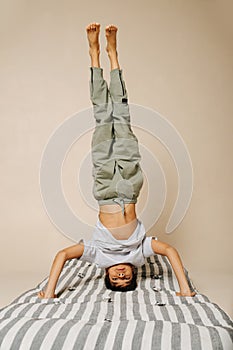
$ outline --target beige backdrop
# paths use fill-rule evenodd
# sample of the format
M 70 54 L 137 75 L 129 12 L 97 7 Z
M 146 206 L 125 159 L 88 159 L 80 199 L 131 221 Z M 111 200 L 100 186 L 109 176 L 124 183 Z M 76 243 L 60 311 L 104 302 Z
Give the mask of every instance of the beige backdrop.
M 115 5 L 110 1 L 87 2 L 70 0 L 66 1 L 44 1 L 9 0 L 1 2 L 0 18 L 1 36 L 0 73 L 1 95 L 1 164 L 1 222 L 0 260 L 1 272 L 1 306 L 10 301 L 26 288 L 31 288 L 47 275 L 53 258 L 58 250 L 73 243 L 56 229 L 45 212 L 41 199 L 39 183 L 39 169 L 42 153 L 50 135 L 63 120 L 80 110 L 90 107 L 88 86 L 89 66 L 85 28 L 90 21 L 99 21 L 103 26 L 115 22 L 119 27 L 119 56 L 128 88 L 130 102 L 153 108 L 159 112 L 173 124 L 182 136 L 188 148 L 192 160 L 194 173 L 194 186 L 191 204 L 184 219 L 172 235 L 165 235 L 164 230 L 174 204 L 177 188 L 177 175 L 170 156 L 159 142 L 152 147 L 164 169 L 168 186 L 166 206 L 154 229 L 159 238 L 177 247 L 190 274 L 198 289 L 220 305 L 231 315 L 233 310 L 232 275 L 232 251 L 233 243 L 232 226 L 233 168 L 232 155 L 233 107 L 232 103 L 233 83 L 233 42 L 232 1 L 222 0 L 175 0 L 117 1 Z M 74 177 L 70 178 L 66 169 L 64 182 L 71 202 L 77 201 Z M 104 49 L 104 36 L 102 32 L 102 63 L 108 80 L 108 64 Z M 139 130 L 137 134 L 141 143 L 148 142 L 147 135 Z M 81 146 L 89 150 L 88 136 Z M 80 144 L 73 147 L 78 152 Z M 66 166 L 72 171 L 71 163 Z M 95 220 L 96 212 L 90 218 Z

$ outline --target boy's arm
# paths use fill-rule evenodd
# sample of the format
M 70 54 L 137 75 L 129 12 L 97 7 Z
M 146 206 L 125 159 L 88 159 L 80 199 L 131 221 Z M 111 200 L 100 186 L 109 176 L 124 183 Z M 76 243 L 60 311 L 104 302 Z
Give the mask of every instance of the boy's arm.
M 45 291 L 42 291 L 38 293 L 38 297 L 41 298 L 52 298 L 56 297 L 55 292 L 56 285 L 63 267 L 66 261 L 74 258 L 78 258 L 81 257 L 84 251 L 84 245 L 82 244 L 76 244 L 76 245 L 66 248 L 58 252 L 55 257 L 51 268 L 48 283 Z
M 159 254 L 167 257 L 170 262 L 178 281 L 178 283 L 180 287 L 180 292 L 177 292 L 176 295 L 181 296 L 193 296 L 197 293 L 191 292 L 185 275 L 183 265 L 180 257 L 176 249 L 169 245 L 165 243 L 155 240 L 151 239 L 151 245 L 153 250 L 155 254 Z

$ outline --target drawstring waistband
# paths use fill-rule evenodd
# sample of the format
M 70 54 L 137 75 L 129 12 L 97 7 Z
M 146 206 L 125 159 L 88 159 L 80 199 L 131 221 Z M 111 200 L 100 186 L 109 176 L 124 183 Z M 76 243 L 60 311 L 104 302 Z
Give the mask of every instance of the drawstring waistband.
M 125 211 L 125 204 L 123 199 L 121 198 L 114 198 L 113 201 L 117 203 L 119 206 L 120 204 L 120 206 L 122 210 L 122 214 L 124 217 Z
M 122 214 L 125 215 L 125 204 L 134 203 L 134 205 L 137 201 L 136 199 L 132 200 L 126 198 L 116 197 L 118 198 L 106 199 L 102 200 L 98 200 L 98 203 L 100 206 L 105 205 L 110 205 L 117 204 L 121 207 L 122 211 Z

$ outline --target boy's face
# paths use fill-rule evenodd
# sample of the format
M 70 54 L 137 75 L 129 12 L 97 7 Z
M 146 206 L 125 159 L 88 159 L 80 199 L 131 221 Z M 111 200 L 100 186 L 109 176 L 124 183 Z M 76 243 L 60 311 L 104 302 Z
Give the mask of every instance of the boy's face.
M 108 268 L 106 271 L 108 273 L 110 281 L 112 285 L 121 286 L 125 287 L 126 286 L 131 282 L 133 275 L 132 266 L 129 264 L 118 264 Z

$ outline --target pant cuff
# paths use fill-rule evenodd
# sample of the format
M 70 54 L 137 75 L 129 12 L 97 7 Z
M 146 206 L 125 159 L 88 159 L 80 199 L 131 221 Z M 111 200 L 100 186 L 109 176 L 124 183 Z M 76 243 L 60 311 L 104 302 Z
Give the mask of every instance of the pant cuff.
M 103 69 L 98 67 L 90 67 L 91 75 L 91 81 L 96 80 L 102 80 L 103 78 Z
M 111 69 L 110 74 L 111 78 L 117 77 L 122 75 L 122 69 L 116 68 L 112 70 Z

